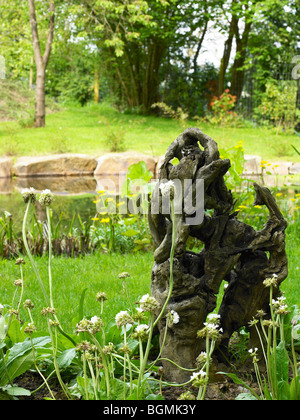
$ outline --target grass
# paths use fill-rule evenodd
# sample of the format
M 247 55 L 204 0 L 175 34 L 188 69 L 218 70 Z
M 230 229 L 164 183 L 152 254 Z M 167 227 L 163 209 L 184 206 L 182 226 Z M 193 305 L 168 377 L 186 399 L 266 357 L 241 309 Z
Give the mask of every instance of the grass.
M 104 319 L 106 323 L 114 319 L 115 315 L 122 310 L 129 310 L 134 307 L 134 303 L 143 295 L 150 292 L 151 273 L 153 262 L 153 254 L 142 254 L 112 255 L 104 254 L 88 255 L 83 258 L 71 259 L 55 257 L 52 264 L 54 302 L 60 322 L 65 330 L 71 333 L 75 325 L 73 320 L 78 314 L 79 300 L 84 289 L 88 288 L 85 298 L 85 316 L 91 317 L 99 314 L 100 307 L 96 299 L 96 294 L 101 291 L 107 293 L 108 299 L 105 304 L 105 314 Z M 41 310 L 45 305 L 42 294 L 28 259 L 24 268 L 24 300 L 31 299 L 35 305 L 33 315 L 37 326 L 46 329 L 44 322 L 40 315 Z M 0 265 L 0 280 L 1 284 L 0 295 L 0 303 L 5 304 L 11 304 L 15 289 L 13 282 L 20 277 L 19 269 L 13 261 L 1 260 Z M 47 268 L 48 258 L 35 258 L 46 288 L 48 279 Z M 125 279 L 127 289 L 123 288 L 123 280 L 118 278 L 118 273 L 129 272 L 131 277 Z M 28 321 L 26 312 L 22 308 L 21 319 Z
M 105 304 L 105 315 L 104 319 L 106 323 L 114 319 L 115 314 L 122 310 L 130 310 L 134 304 L 143 294 L 150 293 L 151 281 L 151 272 L 153 265 L 153 253 L 142 253 L 140 254 L 102 254 L 88 255 L 82 258 L 75 259 L 59 257 L 53 259 L 52 267 L 54 283 L 54 300 L 63 328 L 71 333 L 75 324 L 73 320 L 77 315 L 80 297 L 84 289 L 88 288 L 85 301 L 85 316 L 90 317 L 99 314 L 99 305 L 95 298 L 97 292 L 102 291 L 107 292 L 108 300 Z M 289 306 L 300 305 L 300 245 L 299 224 L 295 224 L 288 227 L 287 236 L 287 251 L 289 262 L 289 276 L 281 286 L 281 290 L 285 292 Z M 0 304 L 7 304 L 11 303 L 15 288 L 12 283 L 19 278 L 19 269 L 13 261 L 1 260 L 0 265 Z M 31 299 L 35 305 L 35 321 L 41 328 L 45 327 L 39 313 L 44 306 L 41 293 L 33 272 L 26 258 L 27 263 L 24 267 L 24 279 L 25 283 L 24 299 Z M 47 286 L 47 257 L 35 259 Z M 118 279 L 118 274 L 125 271 L 131 276 L 123 281 L 127 284 L 124 290 L 122 280 Z M 223 293 L 222 285 L 217 303 L 220 304 Z M 27 320 L 24 311 L 20 317 Z
M 285 160 L 292 161 L 300 161 L 300 157 L 294 151 L 290 145 L 299 146 L 299 138 L 293 134 L 281 133 L 277 137 L 273 129 L 253 127 L 251 123 L 247 123 L 247 127 L 236 128 L 232 127 L 219 127 L 204 123 L 199 123 L 192 121 L 181 123 L 177 121 L 153 116 L 145 116 L 130 114 L 123 114 L 106 104 L 91 104 L 85 107 L 71 106 L 59 112 L 52 113 L 47 116 L 47 125 L 45 129 L 23 128 L 16 122 L 0 122 L 0 155 L 8 154 L 13 156 L 38 155 L 53 153 L 64 153 L 68 152 L 89 154 L 96 157 L 110 151 L 108 135 L 124 140 L 126 150 L 133 150 L 156 156 L 164 155 L 169 144 L 188 126 L 198 126 L 206 133 L 216 140 L 221 149 L 233 147 L 239 142 L 243 142 L 245 153 L 259 155 L 268 160 L 273 161 Z

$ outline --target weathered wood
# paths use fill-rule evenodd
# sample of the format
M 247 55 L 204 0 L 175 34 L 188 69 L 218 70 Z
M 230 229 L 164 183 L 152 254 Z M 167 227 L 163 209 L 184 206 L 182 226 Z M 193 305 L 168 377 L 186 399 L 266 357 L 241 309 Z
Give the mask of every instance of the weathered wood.
M 263 281 L 274 274 L 278 275 L 278 286 L 284 281 L 288 273 L 288 263 L 285 250 L 285 232 L 287 225 L 269 189 L 254 184 L 256 199 L 255 205 L 267 206 L 269 213 L 269 219 L 261 232 L 238 220 L 238 212 L 234 210 L 234 200 L 224 181 L 224 176 L 230 167 L 230 160 L 220 159 L 217 143 L 198 129 L 194 128 L 187 130 L 172 143 L 167 152 L 159 176 L 159 181 L 192 179 L 193 187 L 197 179 L 202 179 L 204 183 L 204 210 L 213 210 L 212 215 L 205 214 L 201 225 L 187 225 L 185 212 L 175 215 L 176 233 L 174 268 L 174 288 L 165 315 L 171 310 L 175 310 L 180 316 L 180 322 L 172 326 L 168 332 L 162 356 L 171 360 L 185 368 L 194 368 L 197 356 L 205 348 L 205 344 L 197 338 L 197 333 L 202 327 L 207 317 L 216 307 L 216 297 L 223 279 L 229 283 L 220 308 L 220 325 L 223 329 L 222 338 L 218 344 L 217 349 L 219 356 L 227 352 L 227 347 L 232 333 L 248 323 L 261 308 L 269 312 L 269 290 L 264 287 Z M 149 224 L 156 248 L 154 256 L 155 262 L 152 272 L 152 294 L 160 303 L 160 311 L 168 295 L 170 272 L 170 253 L 172 245 L 172 218 L 160 210 L 158 215 L 153 213 L 151 201 L 149 215 Z M 170 380 L 180 382 L 189 378 L 191 372 L 183 371 L 164 361 L 165 376 Z M 187 242 L 190 236 L 203 241 L 203 250 L 199 253 L 194 253 L 187 250 Z M 163 316 L 158 325 L 161 343 L 164 336 L 166 320 Z M 152 199 L 161 202 L 161 192 L 158 184 Z M 180 160 L 176 167 L 170 163 L 175 156 Z

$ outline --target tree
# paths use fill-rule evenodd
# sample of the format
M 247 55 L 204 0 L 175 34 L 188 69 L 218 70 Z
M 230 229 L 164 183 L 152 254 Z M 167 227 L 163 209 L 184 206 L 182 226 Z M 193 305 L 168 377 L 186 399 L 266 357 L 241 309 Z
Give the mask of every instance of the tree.
M 30 22 L 32 33 L 33 46 L 36 68 L 36 99 L 35 122 L 35 127 L 45 127 L 45 121 L 46 109 L 45 104 L 45 91 L 46 69 L 49 61 L 54 35 L 55 11 L 55 4 L 54 0 L 49 0 L 49 30 L 45 50 L 43 56 L 41 50 L 41 45 L 38 28 L 35 0 L 28 0 Z

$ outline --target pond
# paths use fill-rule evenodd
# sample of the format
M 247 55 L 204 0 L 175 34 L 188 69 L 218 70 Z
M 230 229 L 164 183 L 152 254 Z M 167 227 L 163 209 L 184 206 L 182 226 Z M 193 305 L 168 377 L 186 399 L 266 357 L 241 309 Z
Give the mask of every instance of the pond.
M 6 190 L 2 188 L 0 196 L 0 217 L 5 212 L 9 212 L 12 216 L 14 226 L 20 229 L 24 215 L 25 207 L 21 194 L 22 189 L 32 187 L 39 192 L 45 189 L 50 189 L 55 195 L 55 199 L 52 205 L 54 222 L 57 222 L 58 218 L 62 215 L 62 224 L 69 225 L 75 213 L 79 214 L 83 221 L 90 219 L 97 213 L 95 201 L 97 183 L 95 179 L 86 177 L 80 178 L 71 177 L 65 178 L 58 177 L 54 178 L 40 178 L 22 179 L 6 180 Z M 38 220 L 44 221 L 46 218 L 45 212 L 37 202 L 36 208 Z
M 25 210 L 25 206 L 22 199 L 21 194 L 22 189 L 32 187 L 39 192 L 45 189 L 50 189 L 55 195 L 55 200 L 52 206 L 54 223 L 58 221 L 59 217 L 62 217 L 62 225 L 69 226 L 74 214 L 79 214 L 83 222 L 89 220 L 97 214 L 97 210 L 95 200 L 98 191 L 101 185 L 101 179 L 97 179 L 93 177 L 53 177 L 49 178 L 45 177 L 34 177 L 32 178 L 17 178 L 10 180 L 4 179 L 0 180 L 0 218 L 5 211 L 11 214 L 15 227 L 20 231 Z M 263 183 L 270 188 L 275 188 L 277 194 L 276 199 L 281 204 L 280 208 L 294 198 L 300 191 L 300 179 L 296 177 L 287 180 L 285 177 L 274 177 L 266 176 Z M 36 208 L 38 220 L 44 221 L 46 216 L 44 210 L 37 204 Z M 249 181 L 244 184 L 247 188 L 252 188 L 252 181 L 262 183 L 262 177 L 249 177 Z

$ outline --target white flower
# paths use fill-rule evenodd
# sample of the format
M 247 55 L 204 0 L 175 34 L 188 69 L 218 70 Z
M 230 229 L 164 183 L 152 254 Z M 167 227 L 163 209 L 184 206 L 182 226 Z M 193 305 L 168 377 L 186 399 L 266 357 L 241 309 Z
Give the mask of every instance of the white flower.
M 26 203 L 28 203 L 30 199 L 32 204 L 33 203 L 34 204 L 36 200 L 36 193 L 35 189 L 31 187 L 31 188 L 28 189 L 28 188 L 23 189 L 21 193 L 24 201 Z
M 161 193 L 163 197 L 170 197 L 171 200 L 173 200 L 175 196 L 175 185 L 173 181 L 168 181 L 168 182 L 161 184 L 159 188 L 160 188 Z
M 274 274 L 273 274 L 271 278 L 266 278 L 263 283 L 265 287 L 277 286 L 277 281 L 278 275 Z
M 135 329 L 135 333 L 133 335 L 134 338 L 147 339 L 149 334 L 150 330 L 149 326 L 145 324 L 139 324 Z
M 123 326 L 129 324 L 133 324 L 134 322 L 132 318 L 127 311 L 121 311 L 116 315 L 115 319 L 117 327 L 120 328 L 120 326 Z
M 172 310 L 168 313 L 167 318 L 168 326 L 171 327 L 175 324 L 178 324 L 180 320 L 180 318 L 177 312 L 173 310 Z
M 95 316 L 91 318 L 91 323 L 94 324 L 95 324 L 100 321 L 100 318 L 96 316 Z
M 152 312 L 157 308 L 159 307 L 159 304 L 156 299 L 148 294 L 147 294 L 143 296 L 139 302 L 140 304 L 141 309 L 145 312 Z
M 54 199 L 54 195 L 48 188 L 41 193 L 39 200 L 39 203 L 43 206 L 50 206 Z
M 207 381 L 208 380 L 206 372 L 202 370 L 198 371 L 200 372 L 194 372 L 191 377 L 191 381 L 193 382 L 193 386 L 198 387 L 205 385 L 205 384 Z
M 0 306 L 0 317 L 2 315 L 4 307 L 1 303 Z

